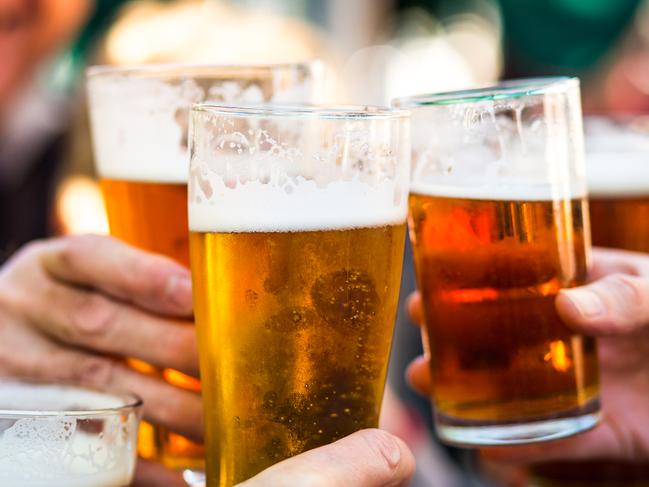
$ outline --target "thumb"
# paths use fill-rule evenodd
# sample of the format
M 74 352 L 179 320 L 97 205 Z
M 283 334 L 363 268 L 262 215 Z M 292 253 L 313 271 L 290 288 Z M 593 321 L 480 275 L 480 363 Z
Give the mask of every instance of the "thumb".
M 382 430 L 370 429 L 357 432 L 334 443 L 301 454 L 270 467 L 237 487 L 262 487 L 271 485 L 275 487 L 294 487 L 298 485 L 302 487 L 398 487 L 407 486 L 414 471 L 414 458 L 403 441 Z
M 632 333 L 645 327 L 649 328 L 649 278 L 619 273 L 615 273 L 582 287 L 562 290 L 557 298 L 556 305 L 559 314 L 566 324 L 583 333 L 593 335 L 608 335 Z

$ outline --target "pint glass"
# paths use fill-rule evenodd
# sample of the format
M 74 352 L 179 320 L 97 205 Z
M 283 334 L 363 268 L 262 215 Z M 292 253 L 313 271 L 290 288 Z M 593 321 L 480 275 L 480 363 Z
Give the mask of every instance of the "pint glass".
M 193 102 L 208 100 L 231 103 L 282 102 L 310 102 L 320 89 L 322 65 L 318 62 L 263 66 L 215 66 L 153 65 L 133 68 L 97 67 L 88 70 L 88 96 L 96 165 L 105 199 L 111 234 L 132 245 L 170 257 L 189 267 L 187 209 L 187 178 L 188 170 L 187 131 L 189 110 Z M 144 423 L 140 436 L 140 455 L 161 461 L 170 468 L 203 470 L 203 448 L 168 431 Z M 144 372 L 163 374 L 170 383 L 193 390 L 200 390 L 198 382 L 173 370 L 157 371 L 146 364 L 132 361 L 133 366 Z
M 442 441 L 466 445 L 503 445 L 559 438 L 593 427 L 598 421 L 598 366 L 595 340 L 573 333 L 560 320 L 555 309 L 555 298 L 561 288 L 581 285 L 585 280 L 589 261 L 590 237 L 583 159 L 583 140 L 578 79 L 524 79 L 483 89 L 408 98 L 395 103 L 411 110 L 413 138 L 413 164 L 409 219 L 418 286 L 423 298 L 425 347 L 430 357 L 436 425 Z
M 588 182 L 592 235 L 594 246 L 615 248 L 649 253 L 649 118 L 642 117 L 615 119 L 602 117 L 586 117 L 585 124 L 586 171 Z M 614 461 L 605 459 L 597 459 L 592 461 L 569 462 L 555 462 L 534 466 L 531 470 L 534 485 L 552 487 L 579 487 L 595 485 L 599 487 L 649 487 L 649 462 Z M 603 376 L 602 381 L 606 383 L 607 378 Z
M 397 110 L 356 108 L 239 108 L 197 104 L 192 111 L 190 135 L 189 226 L 195 315 L 198 332 L 206 431 L 208 487 L 229 487 L 288 457 L 331 442 L 360 429 L 377 426 L 398 299 L 406 223 L 410 151 L 407 113 Z

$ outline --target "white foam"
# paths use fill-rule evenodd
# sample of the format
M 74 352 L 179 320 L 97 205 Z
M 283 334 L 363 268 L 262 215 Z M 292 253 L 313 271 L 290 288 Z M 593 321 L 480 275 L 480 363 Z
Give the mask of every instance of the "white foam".
M 72 411 L 84 411 L 119 407 L 125 405 L 125 401 L 119 397 L 80 388 L 54 385 L 37 385 L 2 380 L 0 384 L 0 440 L 0 485 L 15 487 L 125 487 L 132 481 L 136 460 L 137 416 L 133 411 L 126 420 L 119 414 L 107 414 L 91 418 L 102 423 L 102 431 L 93 434 L 81 429 L 88 416 L 75 416 Z M 51 414 L 58 411 L 68 414 Z
M 389 180 L 372 184 L 358 180 L 329 182 L 325 187 L 319 187 L 314 180 L 308 180 L 300 176 L 294 179 L 293 183 L 280 187 L 264 184 L 257 180 L 238 185 L 233 188 L 229 187 L 218 177 L 211 182 L 213 194 L 208 201 L 190 197 L 189 206 L 189 226 L 191 231 L 212 232 L 249 232 L 304 231 L 344 229 L 404 223 L 407 215 L 407 189 Z
M 72 439 L 60 445 L 44 442 L 25 448 L 13 441 L 6 441 L 0 433 L 0 485 L 14 487 L 125 487 L 131 484 L 135 465 L 135 453 L 127 459 L 111 462 L 112 468 L 106 470 L 99 465 L 109 453 L 109 449 L 99 437 L 76 431 Z
M 120 407 L 124 405 L 124 400 L 116 396 L 81 388 L 57 385 L 34 385 L 26 383 L 7 381 L 0 381 L 0 410 L 55 411 L 73 411 L 103 409 Z
M 453 198 L 502 201 L 550 201 L 560 199 L 571 199 L 586 197 L 586 189 L 576 184 L 571 185 L 567 184 L 554 185 L 548 184 L 509 184 L 473 186 L 459 186 L 412 183 L 410 192 L 414 194 Z
M 637 125 L 630 121 L 623 122 L 601 117 L 588 117 L 585 121 L 585 129 L 586 169 L 589 191 L 593 197 L 622 196 L 636 196 L 649 194 L 649 135 L 642 124 Z
M 214 79 L 207 90 L 194 79 L 181 76 L 168 79 L 132 76 L 91 77 L 88 81 L 89 112 L 91 122 L 95 160 L 99 175 L 106 178 L 149 182 L 182 183 L 187 182 L 189 158 L 187 147 L 187 130 L 189 109 L 194 102 L 208 100 L 222 102 L 226 104 L 245 104 L 312 101 L 316 93 L 315 80 L 309 78 L 280 86 L 271 71 L 267 73 L 268 78 L 260 78 L 258 82 L 273 81 L 273 90 L 271 99 L 266 99 L 259 85 L 244 79 L 240 81 Z

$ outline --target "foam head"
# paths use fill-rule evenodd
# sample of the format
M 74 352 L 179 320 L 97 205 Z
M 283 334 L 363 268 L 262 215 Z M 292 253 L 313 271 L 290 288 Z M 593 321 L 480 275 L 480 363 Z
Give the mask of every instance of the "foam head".
M 189 109 L 193 103 L 207 100 L 234 104 L 290 102 L 312 102 L 321 89 L 322 66 L 317 62 L 303 64 L 258 66 L 171 66 L 165 65 L 123 69 L 97 68 L 89 70 L 87 89 L 95 159 L 99 176 L 107 178 L 151 182 L 186 183 L 188 174 L 187 130 Z
M 410 97 L 396 102 L 411 111 L 413 133 L 412 192 L 442 196 L 490 199 L 520 198 L 545 199 L 553 195 L 560 198 L 584 196 L 586 192 L 583 159 L 583 141 L 578 80 L 565 78 L 518 80 L 483 89 Z
M 236 109 L 209 107 L 192 111 L 192 154 L 189 190 L 189 230 L 208 232 L 295 231 L 341 229 L 403 223 L 406 217 L 408 188 L 409 144 L 408 120 L 404 112 L 387 110 L 329 111 L 322 109 L 298 109 L 277 113 L 267 109 L 253 110 L 236 113 Z
M 605 197 L 609 196 L 624 197 L 629 197 L 649 195 L 649 130 L 646 119 L 638 119 L 630 121 L 618 121 L 601 117 L 587 117 L 585 121 L 585 129 L 586 167 L 589 191 L 593 197 Z
M 41 385 L 3 380 L 0 384 L 0 484 L 15 487 L 123 487 L 131 484 L 135 466 L 138 418 L 137 401 L 132 404 L 124 397 L 69 386 L 51 385 Z

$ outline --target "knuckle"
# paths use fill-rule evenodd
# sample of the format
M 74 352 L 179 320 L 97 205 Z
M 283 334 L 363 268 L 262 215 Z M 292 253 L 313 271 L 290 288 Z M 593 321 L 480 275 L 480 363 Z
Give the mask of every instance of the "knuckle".
M 93 292 L 90 292 L 82 296 L 73 306 L 71 310 L 71 327 L 70 332 L 72 336 L 68 338 L 81 340 L 105 336 L 109 333 L 117 319 L 118 309 L 118 305 L 101 295 Z
M 399 465 L 399 461 L 401 449 L 395 438 L 387 432 L 376 429 L 371 430 L 364 430 L 359 432 L 367 444 L 373 456 L 378 460 L 381 472 L 386 478 L 390 478 L 397 472 Z
M 100 237 L 92 235 L 74 235 L 76 236 L 65 237 L 59 240 L 61 241 L 60 257 L 63 264 L 70 267 L 75 268 L 81 255 L 85 254 L 88 250 L 96 247 L 97 241 Z
M 76 368 L 78 375 L 77 379 L 81 385 L 99 387 L 103 387 L 111 383 L 115 368 L 115 364 L 110 358 L 96 357 L 93 356 L 86 359 L 81 365 L 81 367 Z
M 618 297 L 624 306 L 641 306 L 646 304 L 648 287 L 645 281 L 641 278 L 620 273 L 609 275 L 608 280 L 610 285 L 615 290 Z

